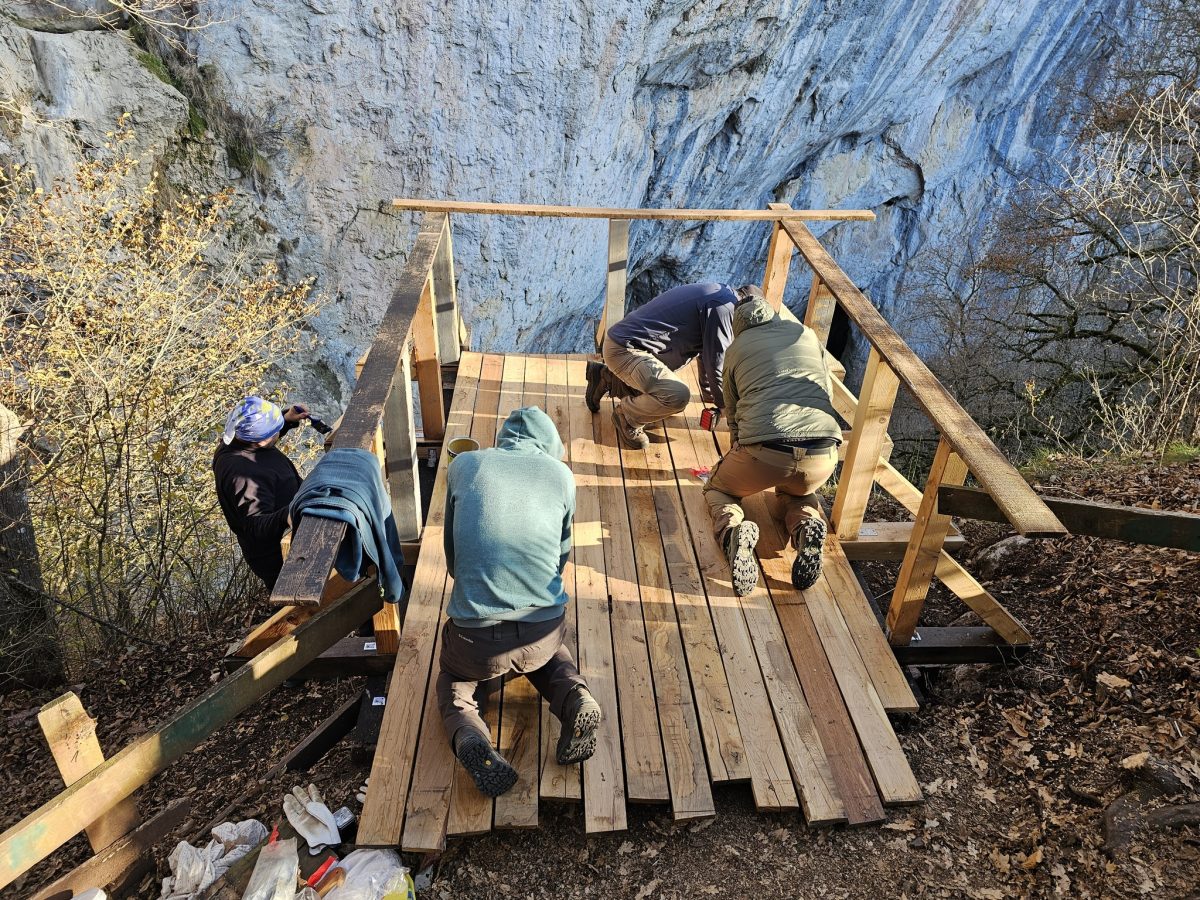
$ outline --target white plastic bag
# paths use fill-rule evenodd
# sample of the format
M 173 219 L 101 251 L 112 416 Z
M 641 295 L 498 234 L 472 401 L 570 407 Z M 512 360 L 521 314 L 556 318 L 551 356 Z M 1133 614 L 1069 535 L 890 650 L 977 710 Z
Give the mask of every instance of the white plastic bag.
M 402 864 L 399 854 L 391 850 L 357 850 L 346 856 L 336 867 L 346 871 L 346 881 L 327 895 L 325 900 L 380 900 L 397 875 L 408 871 Z
M 297 890 L 297 876 L 299 869 L 299 863 L 296 838 L 269 843 L 261 850 L 242 900 L 294 900 Z

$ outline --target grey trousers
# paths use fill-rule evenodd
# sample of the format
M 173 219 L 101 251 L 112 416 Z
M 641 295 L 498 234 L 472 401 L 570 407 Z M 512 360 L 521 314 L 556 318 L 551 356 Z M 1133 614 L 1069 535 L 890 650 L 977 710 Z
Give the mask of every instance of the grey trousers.
M 575 686 L 587 687 L 564 641 L 566 628 L 565 617 L 543 622 L 505 622 L 485 628 L 461 628 L 448 619 L 443 626 L 439 674 L 436 686 L 438 704 L 446 734 L 453 748 L 456 736 L 461 728 L 473 728 L 490 741 L 489 729 L 481 716 L 476 693 L 480 683 L 514 673 L 527 677 L 542 697 L 548 700 L 552 714 L 561 719 L 566 699 Z
M 630 424 L 643 426 L 663 420 L 684 410 L 691 400 L 690 388 L 674 372 L 649 352 L 626 348 L 606 336 L 603 345 L 603 358 L 606 365 L 619 380 L 641 394 L 621 399 L 620 410 Z

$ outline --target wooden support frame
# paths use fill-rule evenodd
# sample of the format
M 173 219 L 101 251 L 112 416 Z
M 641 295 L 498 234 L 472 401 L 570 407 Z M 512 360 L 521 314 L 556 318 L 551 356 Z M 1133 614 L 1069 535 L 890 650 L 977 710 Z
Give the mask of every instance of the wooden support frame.
M 446 413 L 442 388 L 439 355 L 439 338 L 436 320 L 432 279 L 426 279 L 413 323 L 413 344 L 416 374 L 421 405 L 421 419 L 424 438 L 431 440 L 440 440 L 445 434 Z
M 954 451 L 949 441 L 942 436 L 933 460 L 922 500 L 891 600 L 886 622 L 890 641 L 894 645 L 905 645 L 911 640 L 932 581 L 943 545 L 951 525 L 949 516 L 938 511 L 938 489 L 942 484 L 961 485 L 968 474 L 966 465 Z
M 882 452 L 900 380 L 874 347 L 869 356 L 860 399 L 855 414 L 851 439 L 846 450 L 833 506 L 832 519 L 838 538 L 844 541 L 852 541 L 858 536 L 874 481 L 877 464 Z
M 597 326 L 596 339 L 597 351 L 602 348 L 604 337 L 608 330 L 623 318 L 625 310 L 628 273 L 628 249 L 630 224 L 628 220 L 613 219 L 608 222 L 608 261 L 606 281 L 605 303 Z
M 767 300 L 777 311 L 783 308 L 785 291 L 792 257 L 795 251 L 795 246 L 777 220 L 771 231 L 763 280 L 762 289 Z M 792 209 L 788 204 L 778 203 L 769 203 L 768 208 L 772 210 L 783 211 Z
M 814 274 L 812 280 L 804 316 L 803 323 L 815 332 L 821 345 L 825 346 L 828 342 L 837 305 L 836 299 L 819 276 Z
M 158 730 L 147 733 L 73 783 L 70 787 L 0 835 L 0 889 L 8 884 L 132 794 L 139 787 L 207 739 L 212 734 L 296 672 L 376 611 L 380 602 L 377 585 L 372 580 L 361 585 L 266 650 L 184 708 Z
M 1057 537 L 1067 533 L 1065 528 L 983 431 L 842 270 L 802 221 L 783 219 L 780 225 L 792 238 L 797 248 L 845 312 L 871 344 L 873 353 L 879 355 L 932 421 L 940 434 L 944 435 L 1017 530 L 1028 537 Z M 863 400 L 869 399 L 864 387 Z
M 385 457 L 385 472 L 398 534 L 401 541 L 416 541 L 420 539 L 423 523 L 418 466 L 416 433 L 413 418 L 412 372 L 409 352 L 401 352 L 400 362 L 395 373 L 391 392 L 385 406 L 381 425 Z

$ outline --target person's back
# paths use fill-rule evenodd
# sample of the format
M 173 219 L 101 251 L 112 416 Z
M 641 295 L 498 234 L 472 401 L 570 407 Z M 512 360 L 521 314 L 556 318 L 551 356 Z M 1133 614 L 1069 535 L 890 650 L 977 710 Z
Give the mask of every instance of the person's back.
M 733 288 L 725 284 L 707 282 L 681 285 L 663 292 L 616 323 L 607 333 L 616 344 L 654 354 L 670 370 L 677 370 L 703 351 L 705 332 L 718 324 L 710 318 L 719 319 L 723 330 L 727 328 L 737 296 Z
M 734 317 L 734 338 L 725 359 L 727 413 L 737 441 L 752 444 L 781 439 L 840 439 L 841 433 L 830 398 L 831 382 L 820 344 L 814 332 L 797 321 L 780 317 L 766 301 L 756 300 L 739 306 Z
M 462 627 L 480 627 L 502 621 L 544 621 L 561 615 L 568 598 L 560 576 L 570 547 L 576 487 L 570 469 L 561 461 L 564 449 L 551 419 L 537 407 L 514 410 L 500 430 L 496 448 L 463 454 L 450 464 L 445 530 L 446 561 L 454 580 L 448 615 Z

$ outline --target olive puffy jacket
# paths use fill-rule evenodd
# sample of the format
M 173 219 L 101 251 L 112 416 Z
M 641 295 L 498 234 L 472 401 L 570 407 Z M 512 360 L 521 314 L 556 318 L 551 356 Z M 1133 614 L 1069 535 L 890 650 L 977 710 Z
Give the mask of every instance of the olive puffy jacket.
M 734 337 L 724 360 L 724 400 L 732 438 L 742 444 L 754 444 L 772 440 L 833 438 L 840 442 L 843 435 L 830 400 L 831 382 L 820 344 L 814 332 L 796 321 L 781 318 L 767 301 L 757 299 L 738 305 L 733 318 Z

